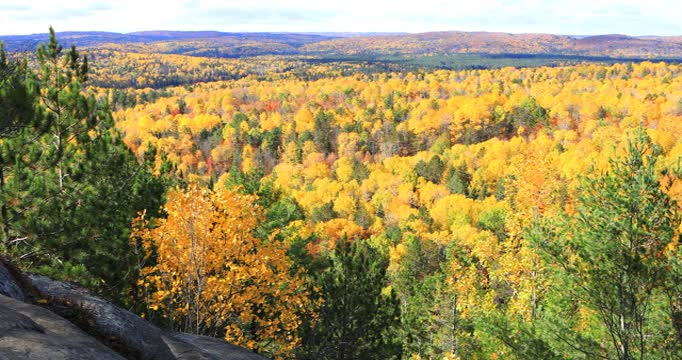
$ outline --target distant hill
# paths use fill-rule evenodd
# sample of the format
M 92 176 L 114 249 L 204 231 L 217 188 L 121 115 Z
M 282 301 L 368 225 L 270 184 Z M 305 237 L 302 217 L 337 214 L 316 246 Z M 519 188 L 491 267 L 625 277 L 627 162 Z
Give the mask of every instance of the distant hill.
M 373 54 L 441 54 L 464 53 L 499 54 L 542 54 L 565 55 L 653 58 L 668 57 L 682 57 L 682 37 L 633 37 L 621 35 L 577 36 L 542 34 L 516 34 L 493 32 L 431 32 L 417 34 L 382 36 L 365 36 L 335 39 L 307 44 L 301 49 L 306 52 L 317 53 Z
M 159 53 L 211 57 L 244 57 L 262 55 L 372 56 L 413 55 L 492 54 L 510 54 L 580 56 L 645 59 L 650 58 L 682 59 L 682 36 L 673 37 L 645 36 L 638 37 L 616 34 L 580 36 L 542 34 L 517 34 L 494 32 L 434 32 L 411 34 L 393 33 L 232 33 L 213 31 L 174 31 L 160 30 L 136 32 L 126 34 L 107 32 L 58 32 L 58 38 L 66 45 L 75 45 L 82 48 L 96 48 L 148 53 Z M 4 41 L 6 48 L 11 51 L 31 50 L 39 43 L 47 40 L 47 34 L 0 36 L 0 41 Z
M 214 31 L 145 31 L 124 34 L 109 32 L 57 32 L 57 38 L 65 45 L 75 45 L 80 48 L 87 47 L 96 47 L 114 44 L 151 44 L 171 41 L 176 42 L 194 41 L 192 47 L 201 47 L 199 43 L 216 46 L 230 47 L 247 45 L 252 46 L 259 43 L 268 44 L 262 54 L 277 53 L 269 50 L 272 44 L 288 47 L 297 48 L 305 44 L 335 39 L 346 35 L 335 36 L 331 34 L 322 35 L 314 34 L 288 33 L 230 33 Z M 0 41 L 3 41 L 7 50 L 12 51 L 33 50 L 39 43 L 48 41 L 48 34 L 39 34 L 0 36 Z M 170 51 L 163 51 L 164 53 L 191 54 L 184 51 L 172 51 L 172 46 Z

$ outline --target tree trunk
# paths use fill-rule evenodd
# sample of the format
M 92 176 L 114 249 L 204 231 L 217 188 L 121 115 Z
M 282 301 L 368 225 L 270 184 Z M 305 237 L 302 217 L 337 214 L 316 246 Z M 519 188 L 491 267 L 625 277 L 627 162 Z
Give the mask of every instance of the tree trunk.
M 619 318 L 620 331 L 621 341 L 622 360 L 631 360 L 629 345 L 629 331 L 628 326 L 625 319 L 625 313 L 624 315 L 626 305 L 625 296 L 623 286 L 623 276 L 621 275 L 618 289 L 620 301 Z
M 9 224 L 7 203 L 3 200 L 0 211 L 0 215 L 2 218 L 2 230 L 4 245 L 3 251 L 7 252 L 8 250 L 10 238 L 9 230 L 10 226 Z M 1 154 L 0 157 L 0 195 L 4 195 L 5 191 L 5 187 L 4 166 L 3 167 L 4 161 Z

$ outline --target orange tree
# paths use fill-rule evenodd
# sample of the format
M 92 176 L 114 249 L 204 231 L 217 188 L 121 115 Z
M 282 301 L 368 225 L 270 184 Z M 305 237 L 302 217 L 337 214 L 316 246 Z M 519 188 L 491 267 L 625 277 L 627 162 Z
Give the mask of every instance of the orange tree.
M 303 318 L 314 316 L 302 274 L 290 272 L 291 263 L 286 254 L 286 245 L 271 236 L 269 240 L 261 241 L 254 236 L 254 228 L 263 220 L 262 209 L 255 203 L 256 197 L 225 189 L 211 190 L 191 184 L 186 191 L 176 189 L 169 192 L 165 209 L 168 218 L 155 220 L 153 225 L 141 215 L 136 221 L 132 240 L 145 253 L 145 261 L 154 264 L 142 267 L 140 283 L 150 314 L 160 316 L 175 330 L 207 335 L 224 336 L 226 340 L 276 358 L 285 357 L 301 342 L 295 331 Z

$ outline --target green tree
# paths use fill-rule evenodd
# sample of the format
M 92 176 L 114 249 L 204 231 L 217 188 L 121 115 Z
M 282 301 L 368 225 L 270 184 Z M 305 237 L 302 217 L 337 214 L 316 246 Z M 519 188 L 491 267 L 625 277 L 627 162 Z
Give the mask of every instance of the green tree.
M 400 333 L 404 352 L 408 354 L 417 354 L 421 357 L 436 357 L 444 352 L 434 342 L 434 333 L 438 331 L 439 325 L 433 311 L 437 306 L 436 294 L 440 284 L 444 281 L 445 276 L 440 270 L 443 260 L 439 254 L 442 250 L 431 241 L 427 241 L 411 235 L 404 240 L 403 245 L 406 249 L 406 254 L 400 259 L 400 263 L 391 274 L 392 284 L 400 299 L 401 313 L 401 329 Z
M 57 41 L 54 32 L 51 28 L 49 44 L 38 46 L 39 73 L 33 77 L 39 89 L 39 107 L 40 117 L 37 125 L 25 128 L 20 136 L 3 145 L 3 154 L 11 154 L 13 161 L 4 191 L 4 201 L 11 204 L 4 219 L 9 225 L 9 235 L 13 245 L 7 250 L 24 265 L 58 277 L 80 281 L 118 299 L 135 278 L 134 263 L 128 240 L 130 224 L 137 212 L 146 208 L 154 211 L 160 207 L 165 187 L 163 183 L 140 165 L 117 131 L 108 105 L 84 93 L 83 82 L 87 80 L 88 66 L 86 58 L 81 58 L 74 47 L 65 54 Z
M 256 203 L 265 210 L 265 217 L 255 230 L 258 237 L 263 240 L 267 240 L 273 232 L 286 228 L 292 221 L 304 219 L 303 211 L 297 202 L 291 197 L 284 194 L 281 189 L 277 188 L 272 180 L 264 178 L 264 173 L 260 168 L 246 173 L 234 166 L 230 171 L 227 179 L 225 185 L 228 189 L 235 189 L 244 194 L 257 195 Z
M 535 98 L 528 96 L 520 103 L 518 107 L 513 110 L 510 116 L 510 120 L 514 125 L 517 128 L 521 127 L 532 128 L 539 124 L 547 125 L 549 117 L 548 111 L 539 105 L 535 99 Z
M 447 171 L 445 178 L 445 185 L 448 190 L 453 194 L 462 194 L 470 197 L 469 191 L 469 187 L 472 177 L 467 171 L 466 166 L 463 164 L 456 168 L 451 166 L 450 166 Z
M 536 245 L 547 256 L 548 264 L 555 272 L 557 285 L 552 294 L 554 301 L 548 307 L 564 308 L 564 314 L 575 313 L 577 307 L 586 308 L 596 316 L 596 327 L 585 334 L 576 334 L 571 338 L 570 322 L 575 323 L 575 317 L 564 321 L 564 327 L 556 332 L 562 341 L 588 355 L 622 359 L 649 359 L 674 358 L 680 355 L 680 343 L 674 332 L 665 293 L 671 269 L 669 251 L 671 246 L 677 247 L 680 217 L 678 204 L 666 194 L 656 170 L 657 148 L 641 128 L 633 140 L 628 142 L 627 154 L 621 158 L 611 159 L 609 170 L 583 179 L 581 186 L 577 214 L 566 218 L 558 224 L 545 224 L 544 230 L 531 237 Z
M 34 124 L 34 117 L 36 98 L 36 87 L 26 79 L 29 72 L 26 62 L 8 60 L 2 42 L 0 42 L 0 138 L 4 139 L 17 135 L 20 131 L 26 127 Z
M 335 147 L 334 140 L 336 136 L 335 132 L 339 129 L 333 125 L 334 118 L 332 113 L 328 113 L 323 110 L 319 110 L 316 115 L 314 121 L 314 127 L 313 138 L 315 143 L 318 147 L 318 151 L 328 154 L 335 151 Z
M 445 169 L 445 165 L 438 155 L 434 155 L 427 163 L 421 160 L 415 165 L 415 170 L 417 174 L 425 179 L 434 183 L 439 184 L 443 175 Z
M 21 141 L 21 136 L 27 129 L 37 125 L 36 121 L 35 106 L 37 102 L 37 89 L 28 77 L 29 73 L 26 62 L 8 61 L 2 44 L 0 41 L 0 205 L 0 216 L 2 220 L 2 232 L 0 236 L 3 254 L 13 240 L 10 236 L 9 203 L 6 186 L 6 179 L 12 173 L 6 173 L 5 169 L 9 170 L 14 162 L 17 154 L 13 149 L 24 149 L 11 145 Z
M 322 259 L 324 270 L 318 273 L 315 280 L 324 302 L 320 310 L 319 321 L 311 328 L 304 330 L 304 341 L 301 358 L 310 359 L 400 359 L 401 349 L 397 334 L 400 316 L 398 300 L 393 291 L 384 291 L 387 284 L 386 267 L 388 258 L 359 239 L 351 242 L 344 238 L 330 254 Z

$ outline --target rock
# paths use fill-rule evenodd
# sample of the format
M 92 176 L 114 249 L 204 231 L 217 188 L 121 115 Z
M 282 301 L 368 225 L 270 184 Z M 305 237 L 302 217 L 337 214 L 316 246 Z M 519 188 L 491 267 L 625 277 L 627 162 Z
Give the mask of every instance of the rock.
M 210 360 L 215 359 L 204 352 L 192 344 L 187 343 L 183 341 L 176 340 L 169 335 L 162 335 L 162 339 L 172 352 L 176 359 L 181 360 Z
M 88 360 L 123 360 L 123 357 L 101 344 L 65 319 L 43 308 L 25 303 L 0 294 L 0 360 L 17 360 L 21 359 L 40 360 L 75 360 L 79 359 Z
M 17 300 L 21 301 L 25 301 L 25 296 L 19 285 L 9 269 L 5 265 L 4 261 L 0 260 L 0 295 L 4 295 Z
M 264 358 L 248 350 L 231 344 L 220 339 L 210 337 L 195 335 L 184 333 L 175 333 L 170 336 L 175 339 L 194 345 L 206 354 L 211 355 L 210 359 L 233 360 L 263 360 Z
M 57 313 L 75 322 L 81 327 L 101 340 L 106 341 L 108 346 L 131 358 L 149 360 L 157 359 L 162 360 L 176 358 L 165 343 L 161 340 L 162 331 L 142 318 L 107 301 L 92 295 L 85 289 L 70 283 L 58 281 L 39 275 L 29 275 L 34 287 L 47 301 Z
M 134 314 L 92 294 L 78 285 L 54 280 L 44 276 L 23 274 L 0 257 L 0 360 L 29 359 L 41 360 L 46 359 L 64 360 L 77 359 L 93 360 L 128 359 L 159 360 L 173 359 L 192 360 L 260 360 L 264 358 L 250 351 L 215 338 L 165 331 Z
M 94 295 L 74 284 L 57 281 L 41 275 L 28 275 L 38 293 L 46 299 L 51 309 L 70 320 L 108 346 L 129 359 L 137 359 L 230 360 L 263 360 L 264 358 L 248 350 L 230 344 L 221 339 L 178 333 L 165 332 L 134 314 Z
M 0 323 L 0 334 L 5 334 L 15 330 L 24 330 L 33 331 L 41 333 L 45 333 L 45 330 L 30 318 L 15 310 L 7 306 L 0 305 L 0 319 L 3 319 Z

